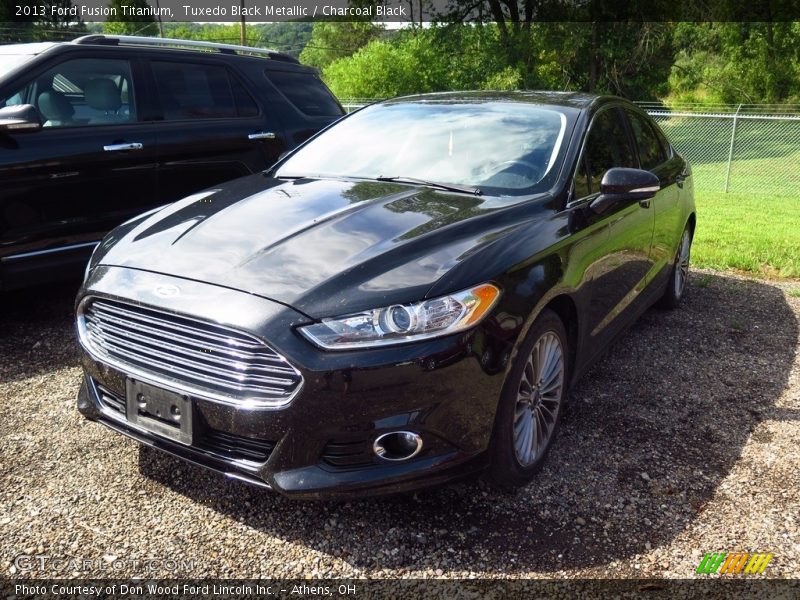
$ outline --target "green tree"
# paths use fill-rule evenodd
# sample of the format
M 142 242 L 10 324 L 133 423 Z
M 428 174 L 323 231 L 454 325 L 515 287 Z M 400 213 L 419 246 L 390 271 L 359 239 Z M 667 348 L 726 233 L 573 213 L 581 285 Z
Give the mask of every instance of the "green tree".
M 152 15 L 127 15 L 123 14 L 122 6 L 134 8 L 148 8 L 149 6 L 146 0 L 111 0 L 108 6 L 116 9 L 116 16 L 113 21 L 107 21 L 104 25 L 104 31 L 109 34 L 126 35 L 157 36 L 159 32 L 155 19 Z
M 669 79 L 670 99 L 676 101 L 737 103 L 782 102 L 800 100 L 800 24 L 788 22 L 767 23 L 681 23 L 675 28 L 674 43 L 678 49 Z
M 376 40 L 363 47 L 350 57 L 339 59 L 328 65 L 324 72 L 326 80 L 334 93 L 341 98 L 384 98 L 421 91 L 430 91 L 421 84 L 417 75 L 416 60 L 406 52 L 391 42 Z
M 314 23 L 310 40 L 300 54 L 300 59 L 303 63 L 323 69 L 335 61 L 352 55 L 361 48 L 379 37 L 383 29 L 367 21 L 319 21 Z
M 333 62 L 323 71 L 326 81 L 334 92 L 344 98 L 365 97 L 369 98 L 388 97 L 400 94 L 465 89 L 510 89 L 520 87 L 521 75 L 516 69 L 506 68 L 497 28 L 493 25 L 477 25 L 434 26 L 424 29 L 409 29 L 398 32 L 388 39 L 371 42 L 353 55 Z
M 543 44 L 551 54 L 551 64 L 559 63 L 564 89 L 575 89 L 596 93 L 609 93 L 635 99 L 653 99 L 667 92 L 666 82 L 668 78 L 674 55 L 672 44 L 672 23 L 583 22 L 558 24 L 543 34 Z

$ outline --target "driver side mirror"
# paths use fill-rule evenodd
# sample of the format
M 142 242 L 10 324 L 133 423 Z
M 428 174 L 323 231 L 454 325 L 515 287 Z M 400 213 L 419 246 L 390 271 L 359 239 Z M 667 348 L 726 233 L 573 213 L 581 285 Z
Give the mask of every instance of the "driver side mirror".
M 27 104 L 22 105 L 16 105 L 0 108 L 0 133 L 19 133 L 37 131 L 41 129 L 42 125 L 40 115 L 37 109 L 33 105 Z
M 648 171 L 631 168 L 612 168 L 605 173 L 601 182 L 600 195 L 590 203 L 590 207 L 594 212 L 599 214 L 604 212 L 614 205 L 621 204 L 629 204 L 635 201 L 641 202 L 652 198 L 660 189 L 660 182 L 657 176 Z

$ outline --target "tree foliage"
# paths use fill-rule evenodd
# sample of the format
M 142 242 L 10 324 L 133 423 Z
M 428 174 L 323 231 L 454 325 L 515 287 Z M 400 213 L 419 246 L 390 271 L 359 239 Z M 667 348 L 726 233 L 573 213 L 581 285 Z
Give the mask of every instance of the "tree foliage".
M 748 103 L 800 102 L 800 22 L 659 22 L 577 21 L 541 21 L 553 17 L 554 3 L 547 0 L 450 0 L 450 12 L 428 27 L 417 25 L 398 30 L 387 30 L 365 21 L 247 23 L 247 44 L 287 52 L 320 69 L 331 88 L 342 98 L 383 97 L 409 93 L 470 89 L 550 89 L 611 93 L 639 100 L 661 99 L 667 102 Z M 8 12 L 12 4 L 0 2 L 0 41 L 33 41 L 71 38 L 86 30 L 157 36 L 158 28 L 152 17 L 134 17 L 105 25 L 32 18 L 15 21 Z M 164 36 L 238 44 L 240 38 L 239 23 L 163 23 Z M 404 0 L 419 15 L 429 0 Z M 112 0 L 112 5 L 144 5 L 145 0 Z M 73 0 L 44 0 L 66 6 Z M 378 0 L 351 0 L 364 5 Z M 37 5 L 40 0 L 18 0 Z
M 379 37 L 382 29 L 368 21 L 319 21 L 314 24 L 311 38 L 300 56 L 301 62 L 322 69 L 339 59 L 351 56 L 360 49 Z
M 440 24 L 427 28 L 409 28 L 372 41 L 353 52 L 322 66 L 325 79 L 340 97 L 385 97 L 403 93 L 467 89 L 551 89 L 609 93 L 640 100 L 746 103 L 800 101 L 800 22 L 752 23 L 533 22 L 528 25 L 506 22 L 506 32 L 498 22 Z M 348 47 L 339 44 L 332 34 L 326 43 L 346 54 Z
M 126 35 L 130 35 L 155 36 L 159 33 L 155 18 L 151 15 L 146 14 L 140 15 L 124 15 L 122 8 L 124 6 L 135 8 L 150 8 L 146 0 L 111 0 L 108 6 L 116 9 L 116 16 L 113 21 L 109 20 L 104 25 L 104 31 L 109 34 Z
M 669 80 L 669 92 L 674 99 L 682 101 L 734 103 L 782 102 L 789 101 L 800 102 L 800 23 L 794 22 L 774 23 L 708 23 L 704 24 L 682 23 L 677 25 L 675 32 L 676 53 Z
M 324 69 L 325 79 L 339 95 L 353 97 L 382 97 L 398 93 L 464 89 L 575 89 L 611 93 L 644 99 L 663 94 L 672 63 L 670 26 L 666 24 L 635 24 L 537 23 L 530 26 L 524 52 L 510 61 L 506 40 L 500 28 L 494 24 L 449 25 L 401 31 L 390 40 L 373 41 L 350 56 L 336 60 Z
M 274 49 L 298 57 L 303 49 L 309 42 L 313 25 L 308 22 L 278 22 L 274 23 L 246 23 L 246 43 L 251 46 Z M 164 23 L 164 37 L 233 44 L 237 44 L 241 42 L 240 24 L 231 24 L 182 22 L 178 23 Z

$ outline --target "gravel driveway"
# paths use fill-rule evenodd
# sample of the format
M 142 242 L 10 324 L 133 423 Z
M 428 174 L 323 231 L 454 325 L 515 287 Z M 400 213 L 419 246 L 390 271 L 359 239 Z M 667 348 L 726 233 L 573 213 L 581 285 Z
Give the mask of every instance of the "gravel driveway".
M 219 477 L 158 454 L 82 418 L 74 407 L 80 376 L 71 318 L 74 290 L 65 287 L 0 296 L 0 577 L 89 576 L 103 574 L 96 565 L 113 564 L 117 576 L 143 575 L 139 560 L 171 559 L 148 575 L 191 577 L 418 576 L 479 577 L 690 577 L 706 551 L 773 552 L 766 577 L 800 577 L 800 361 L 797 356 L 800 303 L 798 283 L 776 284 L 713 273 L 693 273 L 688 301 L 677 312 L 648 311 L 577 386 L 547 466 L 530 486 L 515 494 L 499 492 L 477 481 L 414 495 L 343 503 L 299 503 Z M 20 554 L 92 560 L 89 572 L 63 560 L 57 570 L 13 566 Z

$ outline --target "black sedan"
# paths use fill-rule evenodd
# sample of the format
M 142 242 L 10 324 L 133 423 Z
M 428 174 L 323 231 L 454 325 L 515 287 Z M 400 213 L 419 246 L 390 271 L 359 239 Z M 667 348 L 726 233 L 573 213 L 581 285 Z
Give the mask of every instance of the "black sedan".
M 569 387 L 622 331 L 653 303 L 675 308 L 684 296 L 695 215 L 690 168 L 647 114 L 623 99 L 566 93 L 483 93 L 410 96 L 369 106 L 329 127 L 264 173 L 223 184 L 127 222 L 108 235 L 94 253 L 77 300 L 77 325 L 86 376 L 77 403 L 83 415 L 154 448 L 236 478 L 297 498 L 402 492 L 483 472 L 503 486 L 525 485 L 541 466 L 553 442 Z

